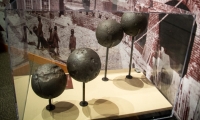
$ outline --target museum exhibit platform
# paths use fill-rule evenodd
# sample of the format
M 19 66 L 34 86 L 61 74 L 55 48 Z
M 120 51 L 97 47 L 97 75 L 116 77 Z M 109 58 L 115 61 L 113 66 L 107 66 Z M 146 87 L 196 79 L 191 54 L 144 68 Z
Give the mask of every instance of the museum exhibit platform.
M 52 99 L 52 103 L 57 107 L 51 111 L 46 110 L 46 106 L 48 105 L 48 99 L 41 98 L 34 93 L 31 86 L 30 81 L 29 83 L 30 76 L 21 76 L 15 77 L 16 93 L 18 103 L 19 115 L 22 116 L 24 120 L 79 120 L 102 119 L 110 119 L 121 118 L 146 114 L 168 110 L 172 110 L 172 105 L 168 101 L 160 92 L 142 73 L 138 73 L 134 71 L 130 74 L 133 76 L 133 79 L 125 79 L 128 72 L 127 68 L 122 70 L 108 70 L 108 75 L 109 81 L 102 81 L 102 77 L 104 76 L 104 71 L 101 71 L 99 75 L 93 80 L 85 84 L 85 99 L 88 103 L 88 106 L 82 108 L 79 104 L 82 99 L 82 83 L 72 79 L 72 83 L 71 85 L 69 79 L 68 80 L 69 85 L 61 95 L 56 98 Z M 19 103 L 26 99 L 22 96 L 27 92 L 27 97 L 25 106 Z M 27 85 L 28 83 L 30 87 L 22 89 Z M 22 111 L 20 115 L 20 110 L 24 110 L 24 115 Z M 26 90 L 24 89 L 28 89 L 28 93 Z

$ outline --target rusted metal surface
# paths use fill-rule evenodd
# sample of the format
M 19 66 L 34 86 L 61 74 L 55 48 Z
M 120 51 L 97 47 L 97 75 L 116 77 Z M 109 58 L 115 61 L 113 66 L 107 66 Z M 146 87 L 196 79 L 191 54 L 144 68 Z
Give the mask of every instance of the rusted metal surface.
M 125 33 L 129 35 L 134 37 L 135 36 L 141 33 L 145 30 L 147 26 L 147 22 L 148 22 L 146 17 L 145 14 L 141 13 L 140 13 L 127 12 L 123 14 L 121 20 L 121 24 L 123 29 Z
M 58 66 L 54 64 L 45 64 L 43 65 L 38 67 L 32 76 L 31 83 L 32 88 L 35 93 L 39 96 L 46 99 L 49 99 L 57 97 L 63 92 L 66 86 L 67 82 L 67 78 L 63 70 Z
M 81 49 L 76 49 L 76 50 L 72 52 L 67 61 L 67 68 L 69 73 L 71 77 L 78 81 L 83 82 L 88 82 L 96 78 L 100 71 L 101 67 L 101 63 L 99 55 L 96 52 L 89 48 L 79 48 Z
M 106 20 L 100 23 L 99 24 L 96 30 L 96 37 L 98 41 L 99 44 L 105 47 L 109 47 L 107 48 L 113 47 L 119 44 L 121 41 L 123 37 L 123 30 L 121 26 L 117 21 L 113 20 L 109 19 L 111 20 Z

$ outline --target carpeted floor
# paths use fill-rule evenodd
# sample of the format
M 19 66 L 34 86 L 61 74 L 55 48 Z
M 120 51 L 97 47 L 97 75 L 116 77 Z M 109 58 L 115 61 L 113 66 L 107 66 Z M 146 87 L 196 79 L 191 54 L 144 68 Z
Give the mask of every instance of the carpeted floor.
M 0 120 L 16 120 L 18 119 L 17 114 L 15 94 L 14 83 L 13 78 L 11 72 L 10 62 L 9 55 L 7 52 L 3 52 L 5 53 L 0 53 Z

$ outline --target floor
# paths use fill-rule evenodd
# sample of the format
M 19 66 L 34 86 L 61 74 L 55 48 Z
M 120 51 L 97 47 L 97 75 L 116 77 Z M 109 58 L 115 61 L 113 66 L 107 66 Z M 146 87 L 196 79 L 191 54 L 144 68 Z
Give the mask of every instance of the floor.
M 9 54 L 6 52 L 2 53 L 0 53 L 0 120 L 18 120 L 16 105 L 16 101 L 15 94 L 14 85 L 12 75 L 11 73 L 10 62 Z

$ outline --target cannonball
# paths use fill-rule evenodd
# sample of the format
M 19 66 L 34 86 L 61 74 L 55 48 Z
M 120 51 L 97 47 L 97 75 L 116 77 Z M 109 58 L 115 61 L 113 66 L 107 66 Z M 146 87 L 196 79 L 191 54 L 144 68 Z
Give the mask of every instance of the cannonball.
M 101 63 L 100 58 L 96 52 L 89 48 L 81 48 L 73 51 L 68 58 L 67 63 L 67 68 L 69 73 L 71 77 L 80 82 L 88 82 L 96 78 L 100 71 L 101 67 Z
M 121 24 L 114 20 L 113 20 L 109 19 L 111 20 L 106 20 L 100 23 L 97 28 L 96 31 L 96 37 L 98 41 L 99 44 L 105 47 L 109 47 L 107 48 L 113 47 L 119 44 L 121 41 L 123 37 L 123 30 L 121 26 Z
M 121 24 L 123 29 L 126 34 L 134 37 L 135 36 L 141 33 L 146 29 L 148 21 L 147 20 L 147 16 L 146 18 L 145 14 L 141 13 L 137 13 L 127 12 L 123 14 L 121 18 Z
M 48 99 L 54 98 L 60 95 L 65 89 L 67 82 L 67 78 L 64 71 L 58 66 L 54 64 L 45 64 L 40 66 L 35 70 L 35 71 L 32 76 L 31 83 L 33 91 L 39 96 L 43 98 Z

